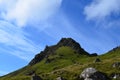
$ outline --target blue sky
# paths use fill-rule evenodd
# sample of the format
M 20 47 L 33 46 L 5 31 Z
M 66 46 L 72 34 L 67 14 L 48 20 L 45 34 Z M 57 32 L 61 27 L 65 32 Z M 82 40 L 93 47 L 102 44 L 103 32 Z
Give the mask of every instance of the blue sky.
M 33 57 L 42 50 L 43 50 L 46 45 L 51 45 L 55 44 L 63 37 L 71 37 L 81 44 L 80 45 L 84 48 L 84 49 L 90 53 L 94 53 L 95 52 L 101 54 L 106 52 L 115 47 L 120 45 L 120 36 L 119 38 L 120 30 L 120 0 L 0 0 L 0 75 L 3 75 L 15 70 L 16 70 L 28 64 Z

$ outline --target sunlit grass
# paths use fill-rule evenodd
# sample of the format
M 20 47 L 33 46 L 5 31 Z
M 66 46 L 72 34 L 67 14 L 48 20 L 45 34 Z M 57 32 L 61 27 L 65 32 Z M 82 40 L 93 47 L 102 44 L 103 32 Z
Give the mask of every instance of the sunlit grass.
M 43 60 L 39 63 L 32 66 L 27 66 L 19 70 L 8 75 L 1 78 L 0 79 L 1 80 L 30 80 L 30 77 L 32 76 L 25 75 L 28 73 L 32 71 L 34 71 L 45 80 L 53 80 L 57 77 L 59 76 L 63 76 L 65 78 L 69 80 L 77 80 L 77 78 L 84 69 L 88 67 L 93 67 L 100 71 L 105 73 L 109 76 L 111 75 L 109 74 L 116 73 L 120 73 L 120 70 L 112 67 L 112 64 L 115 62 L 120 62 L 120 50 L 113 51 L 106 54 L 95 57 L 91 57 L 84 55 L 80 55 L 73 50 L 72 48 L 68 47 L 59 47 L 61 48 L 57 49 L 54 55 L 52 53 L 48 58 L 52 60 L 50 63 L 45 63 L 46 59 Z M 94 62 L 96 58 L 100 58 L 101 62 L 95 63 Z

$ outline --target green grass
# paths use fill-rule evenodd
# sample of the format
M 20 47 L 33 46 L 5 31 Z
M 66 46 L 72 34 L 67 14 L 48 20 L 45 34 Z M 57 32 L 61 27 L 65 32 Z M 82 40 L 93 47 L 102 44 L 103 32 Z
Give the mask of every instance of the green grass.
M 30 76 L 27 76 L 26 74 L 32 71 L 34 71 L 45 80 L 55 80 L 56 77 L 61 76 L 62 76 L 68 80 L 77 80 L 77 78 L 84 69 L 88 67 L 93 67 L 100 71 L 105 73 L 109 76 L 112 73 L 116 73 L 114 72 L 120 73 L 120 70 L 118 69 L 113 68 L 112 65 L 115 62 L 120 62 L 120 52 L 119 48 L 118 50 L 107 53 L 106 54 L 95 57 L 90 57 L 85 55 L 81 55 L 75 52 L 72 48 L 68 47 L 60 47 L 60 48 L 56 50 L 54 54 L 51 54 L 48 58 L 52 61 L 49 63 L 45 63 L 46 61 L 46 59 L 45 59 L 38 63 L 32 66 L 27 66 L 19 70 L 9 74 L 1 78 L 0 79 L 1 80 L 30 80 Z M 98 63 L 94 63 L 94 60 L 99 57 L 101 60 L 102 61 Z

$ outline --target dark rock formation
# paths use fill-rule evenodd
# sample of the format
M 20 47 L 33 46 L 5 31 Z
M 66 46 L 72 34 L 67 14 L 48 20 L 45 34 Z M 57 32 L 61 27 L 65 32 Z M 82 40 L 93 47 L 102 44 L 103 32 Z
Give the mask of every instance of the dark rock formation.
M 71 47 L 73 49 L 78 53 L 83 54 L 89 55 L 88 54 L 85 50 L 81 48 L 80 44 L 71 38 L 62 38 L 57 45 L 58 47 L 65 46 Z
M 97 62 L 101 62 L 102 61 L 98 58 L 96 58 L 94 62 L 97 63 Z
M 56 80 L 66 80 L 62 77 L 57 77 Z
M 56 50 L 56 47 L 54 46 L 50 46 L 52 47 L 45 46 L 47 47 L 43 50 L 45 51 L 42 51 L 38 54 L 30 61 L 29 65 L 33 65 L 39 62 L 45 58 L 49 58 L 47 57 L 51 54 L 54 54 L 54 50 Z
M 33 75 L 32 76 L 31 80 L 41 80 L 43 79 L 39 76 L 35 74 Z
M 107 76 L 103 73 L 98 71 L 94 68 L 87 68 L 81 73 L 80 78 L 82 80 L 109 80 Z
M 111 78 L 116 80 L 120 80 L 120 73 L 112 73 L 110 76 Z
M 96 53 L 92 53 L 91 55 L 92 57 L 97 56 L 99 55 Z
M 47 58 L 49 58 L 47 57 L 51 54 L 55 54 L 55 52 L 59 47 L 66 46 L 70 47 L 76 51 L 76 53 L 79 53 L 81 55 L 89 55 L 89 53 L 88 53 L 83 49 L 81 48 L 80 44 L 71 38 L 62 38 L 56 45 L 50 46 L 46 46 L 46 47 L 44 51 L 42 51 L 33 58 L 32 61 L 30 61 L 29 65 L 33 65 L 41 61 L 42 59 Z M 49 62 L 49 60 L 46 61 Z
M 117 62 L 113 63 L 112 67 L 116 68 L 120 68 L 120 62 Z
M 118 50 L 120 50 L 120 46 L 116 47 L 109 51 L 110 52 L 114 52 Z

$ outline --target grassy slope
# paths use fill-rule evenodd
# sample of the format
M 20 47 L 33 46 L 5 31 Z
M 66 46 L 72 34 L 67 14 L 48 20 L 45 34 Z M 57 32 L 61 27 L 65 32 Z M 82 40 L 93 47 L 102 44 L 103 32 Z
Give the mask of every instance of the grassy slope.
M 54 55 L 50 55 L 48 58 L 52 60 L 51 62 L 46 64 L 46 62 L 45 64 L 46 59 L 43 60 L 39 63 L 33 66 L 27 66 L 19 70 L 8 75 L 4 77 L 0 78 L 0 80 L 30 80 L 30 76 L 26 76 L 25 74 L 30 72 L 32 71 L 36 71 L 36 73 L 40 76 L 45 80 L 45 79 L 48 80 L 54 80 L 56 77 L 61 76 L 62 76 L 69 80 L 77 80 L 77 78 L 83 70 L 84 69 L 88 67 L 93 67 L 100 71 L 105 73 L 109 76 L 112 73 L 116 72 L 120 72 L 120 70 L 112 68 L 112 64 L 115 62 L 120 61 L 120 51 L 119 49 L 108 53 L 100 56 L 98 56 L 101 60 L 102 61 L 98 63 L 94 63 L 94 59 L 95 61 L 96 57 L 91 57 L 83 55 L 80 55 L 74 51 L 74 50 L 69 47 L 60 47 L 56 52 Z

